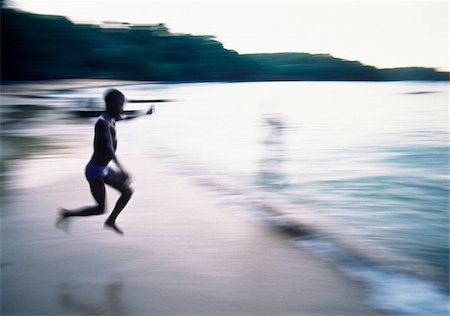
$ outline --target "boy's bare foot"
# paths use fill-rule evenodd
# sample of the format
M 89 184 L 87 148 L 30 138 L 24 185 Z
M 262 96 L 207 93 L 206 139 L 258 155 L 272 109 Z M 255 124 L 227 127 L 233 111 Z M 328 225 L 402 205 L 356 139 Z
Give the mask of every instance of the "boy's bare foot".
M 68 215 L 67 217 L 68 210 L 63 208 L 60 208 L 58 217 L 55 224 L 55 227 L 64 231 L 67 233 L 68 233 Z
M 122 230 L 114 223 L 105 222 L 104 227 L 104 228 L 111 229 L 117 233 L 121 235 L 123 235 L 124 234 Z

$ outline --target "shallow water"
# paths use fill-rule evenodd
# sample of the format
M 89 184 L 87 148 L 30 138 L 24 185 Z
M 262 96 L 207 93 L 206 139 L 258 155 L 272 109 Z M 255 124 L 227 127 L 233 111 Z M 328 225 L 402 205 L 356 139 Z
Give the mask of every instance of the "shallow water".
M 269 209 L 309 227 L 313 232 L 307 240 L 299 239 L 298 244 L 337 264 L 350 276 L 371 285 L 373 305 L 395 314 L 416 315 L 431 313 L 437 315 L 447 315 L 449 255 L 448 85 L 439 83 L 276 82 L 264 83 L 146 85 L 126 86 L 122 88 L 128 98 L 139 97 L 167 98 L 175 101 L 158 105 L 155 116 L 122 122 L 119 126 L 119 154 L 126 163 L 127 154 L 144 163 L 146 157 L 161 159 L 170 168 L 215 191 L 223 203 L 238 209 L 252 212 L 271 223 L 273 213 L 263 212 Z M 37 157 L 41 166 L 50 165 L 56 176 L 79 171 L 70 166 L 84 164 L 89 157 L 93 120 L 74 120 L 60 114 L 63 119 L 53 123 L 51 135 L 40 129 L 28 129 L 29 134 L 42 136 L 67 149 L 36 155 L 15 172 L 28 174 L 25 183 L 20 184 L 18 178 L 12 185 L 31 185 L 44 181 L 34 164 Z M 62 99 L 77 102 L 86 96 L 102 95 L 103 87 L 54 95 Z M 404 299 L 404 292 L 412 285 L 418 291 Z M 139 165 L 128 166 L 139 176 Z

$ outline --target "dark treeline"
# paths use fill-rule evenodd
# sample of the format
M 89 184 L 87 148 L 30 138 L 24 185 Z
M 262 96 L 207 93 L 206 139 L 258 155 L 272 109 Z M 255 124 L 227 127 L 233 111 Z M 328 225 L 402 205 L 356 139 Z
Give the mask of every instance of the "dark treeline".
M 63 17 L 33 14 L 7 8 L 1 8 L 1 80 L 33 80 L 71 78 L 106 78 L 157 81 L 251 81 L 274 80 L 449 80 L 448 72 L 438 72 L 430 68 L 409 68 L 379 69 L 353 61 L 342 60 L 329 55 L 300 53 L 254 54 L 241 54 L 225 48 L 211 36 L 199 36 L 171 33 L 164 24 L 150 25 L 133 25 L 125 23 L 106 23 L 101 26 L 76 24 Z

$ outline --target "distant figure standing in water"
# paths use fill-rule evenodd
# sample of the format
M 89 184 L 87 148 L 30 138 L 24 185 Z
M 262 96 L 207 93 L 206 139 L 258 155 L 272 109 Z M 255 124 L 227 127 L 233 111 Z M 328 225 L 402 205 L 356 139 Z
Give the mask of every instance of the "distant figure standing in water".
M 130 186 L 130 176 L 125 170 L 115 154 L 117 145 L 115 121 L 120 120 L 124 110 L 125 97 L 119 90 L 111 89 L 105 92 L 105 97 L 106 111 L 99 117 L 95 127 L 94 152 L 85 170 L 85 174 L 90 186 L 91 192 L 98 205 L 86 207 L 76 210 L 61 209 L 57 223 L 59 225 L 66 221 L 69 217 L 76 216 L 84 216 L 99 215 L 105 213 L 105 184 L 117 189 L 121 194 L 111 214 L 104 224 L 104 227 L 111 229 L 120 234 L 124 233 L 116 224 L 116 219 L 131 198 L 133 192 Z M 115 171 L 107 166 L 112 159 L 120 171 Z

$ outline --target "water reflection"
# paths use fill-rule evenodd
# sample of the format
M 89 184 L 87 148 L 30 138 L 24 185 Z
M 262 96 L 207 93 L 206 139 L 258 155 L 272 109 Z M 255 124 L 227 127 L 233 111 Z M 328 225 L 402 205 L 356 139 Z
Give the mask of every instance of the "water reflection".
M 130 315 L 126 306 L 123 300 L 123 281 L 113 281 L 105 284 L 103 287 L 103 292 L 97 296 L 93 295 L 86 297 L 86 287 L 76 286 L 69 283 L 63 283 L 60 287 L 58 293 L 58 300 L 61 305 L 69 310 L 85 315 Z M 103 294 L 104 300 L 102 298 L 101 294 Z
M 258 184 L 267 189 L 271 190 L 275 190 L 286 183 L 282 167 L 285 160 L 285 153 L 283 137 L 283 133 L 285 128 L 285 124 L 280 113 L 272 113 L 270 114 L 264 114 L 263 119 L 264 129 L 266 132 L 263 142 L 263 151 L 260 163 L 260 172 Z

